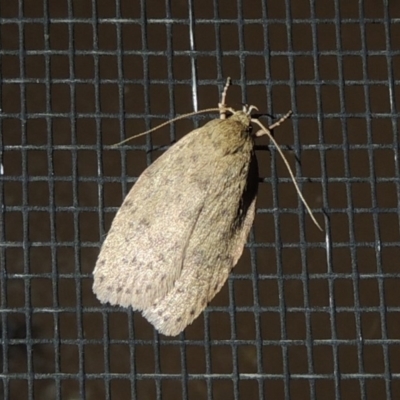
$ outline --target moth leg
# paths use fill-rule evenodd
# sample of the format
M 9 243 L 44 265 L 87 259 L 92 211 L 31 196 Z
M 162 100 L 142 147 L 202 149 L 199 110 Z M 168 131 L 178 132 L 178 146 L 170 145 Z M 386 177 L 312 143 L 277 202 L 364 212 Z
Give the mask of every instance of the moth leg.
M 267 128 L 270 130 L 272 130 L 280 125 L 287 119 L 292 115 L 292 111 L 290 110 L 281 118 L 276 122 Z
M 232 78 L 228 77 L 221 97 L 221 101 L 218 105 L 220 112 L 220 119 L 226 119 L 226 112 L 228 111 L 226 103 L 226 98 L 228 89 L 231 84 L 231 79 Z
M 266 126 L 262 126 L 262 129 L 256 132 L 255 136 L 258 137 L 265 135 L 267 133 L 268 135 L 272 135 L 271 131 L 275 128 L 279 126 L 292 115 L 292 111 L 291 110 L 288 112 L 281 118 L 276 122 L 270 126 L 264 127 Z M 252 122 L 259 124 L 258 120 L 252 120 Z

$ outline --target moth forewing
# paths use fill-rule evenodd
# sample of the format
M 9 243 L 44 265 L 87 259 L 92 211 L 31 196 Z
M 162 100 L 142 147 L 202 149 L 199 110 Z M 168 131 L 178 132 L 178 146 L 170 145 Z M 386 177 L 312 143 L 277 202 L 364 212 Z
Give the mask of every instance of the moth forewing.
M 254 204 L 257 187 L 257 168 L 253 150 L 254 143 L 249 131 L 250 117 L 240 111 L 227 119 L 212 120 L 201 128 L 194 130 L 174 145 L 145 170 L 131 190 L 117 214 L 100 253 L 94 273 L 94 291 L 101 302 L 129 306 L 142 311 L 144 315 L 163 334 L 176 335 L 194 320 L 221 288 L 241 254 L 254 217 Z
M 125 199 L 115 218 L 99 255 L 94 272 L 93 290 L 100 301 L 140 310 L 159 332 L 168 335 L 177 335 L 201 313 L 209 302 L 223 286 L 230 272 L 240 258 L 254 219 L 258 179 L 257 162 L 254 153 L 254 140 L 251 131 L 251 106 L 237 112 L 224 105 L 229 79 L 219 104 L 220 117 L 189 133 L 175 144 L 144 171 Z

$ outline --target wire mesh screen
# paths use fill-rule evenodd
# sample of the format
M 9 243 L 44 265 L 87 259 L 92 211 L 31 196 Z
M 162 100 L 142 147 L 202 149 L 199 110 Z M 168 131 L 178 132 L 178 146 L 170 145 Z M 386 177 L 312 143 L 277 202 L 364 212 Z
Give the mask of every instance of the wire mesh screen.
M 400 190 L 398 115 L 400 72 L 400 2 L 384 0 L 278 1 L 175 0 L 155 1 L 106 0 L 0 1 L 1 133 L 0 137 L 1 399 L 396 399 L 400 397 L 399 230 Z M 92 273 L 100 247 L 119 205 L 142 171 L 179 138 L 215 115 L 192 116 L 148 136 L 114 148 L 112 144 L 186 112 L 216 106 L 226 77 L 234 79 L 228 94 L 228 104 L 239 109 L 243 103 L 256 105 L 263 112 L 279 116 L 293 109 L 293 117 L 274 132 L 297 176 L 300 187 L 325 231 L 320 233 L 305 212 L 282 161 L 266 139 L 258 141 L 257 155 L 260 171 L 259 192 L 255 222 L 242 257 L 223 288 L 197 320 L 176 338 L 159 335 L 137 311 L 99 304 L 92 291 Z

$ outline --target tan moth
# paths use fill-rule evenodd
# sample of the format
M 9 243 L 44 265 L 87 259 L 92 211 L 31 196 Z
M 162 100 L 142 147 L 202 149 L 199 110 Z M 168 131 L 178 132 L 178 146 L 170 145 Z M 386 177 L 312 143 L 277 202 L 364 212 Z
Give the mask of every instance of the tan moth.
M 271 129 L 281 124 L 292 113 L 289 113 L 269 128 L 264 127 L 258 120 L 251 118 L 252 106 L 236 111 L 226 106 L 225 99 L 230 82 L 228 78 L 218 109 L 220 117 L 189 133 L 170 148 L 143 172 L 126 197 L 115 218 L 103 245 L 94 270 L 93 291 L 101 302 L 140 310 L 145 318 L 161 333 L 173 336 L 178 334 L 199 315 L 223 286 L 230 272 L 240 258 L 254 219 L 258 180 L 258 169 L 254 149 L 254 137 L 267 134 L 283 155 L 270 133 Z M 253 121 L 262 129 L 253 135 L 251 127 Z M 284 159 L 300 196 L 305 204 L 286 159 Z

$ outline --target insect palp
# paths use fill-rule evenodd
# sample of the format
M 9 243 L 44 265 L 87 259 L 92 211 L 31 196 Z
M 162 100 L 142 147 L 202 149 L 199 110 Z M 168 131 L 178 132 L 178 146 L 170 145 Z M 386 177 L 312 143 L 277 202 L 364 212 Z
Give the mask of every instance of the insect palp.
M 259 110 L 256 106 L 252 105 L 248 106 L 247 104 L 243 110 L 248 116 L 250 116 L 253 110 L 259 111 Z

